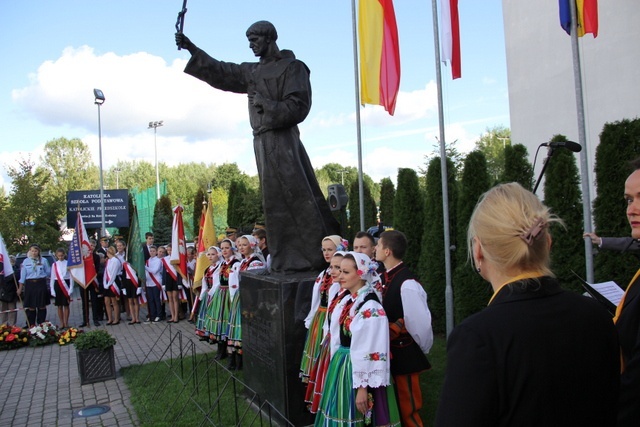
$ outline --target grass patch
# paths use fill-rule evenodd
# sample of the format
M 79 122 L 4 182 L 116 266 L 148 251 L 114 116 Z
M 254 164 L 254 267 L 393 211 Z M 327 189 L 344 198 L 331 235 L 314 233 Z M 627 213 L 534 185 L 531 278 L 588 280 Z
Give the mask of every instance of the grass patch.
M 433 425 L 434 422 L 440 394 L 444 380 L 446 364 L 446 339 L 444 335 L 434 335 L 434 343 L 428 357 L 432 367 L 429 371 L 420 375 L 421 388 L 423 393 L 423 407 L 420 413 L 423 421 L 425 425 Z
M 241 381 L 235 381 L 231 374 L 213 360 L 213 354 L 199 354 L 195 358 L 175 359 L 123 368 L 121 372 L 131 393 L 131 399 L 141 425 L 145 427 L 164 427 L 206 425 L 260 425 L 260 415 L 250 406 L 250 399 L 255 397 L 242 385 L 242 372 L 235 372 L 236 377 Z
M 201 425 L 244 426 L 261 425 L 261 421 L 269 425 L 269 420 L 262 418 L 251 408 L 248 400 L 251 396 L 242 383 L 243 379 L 243 371 L 235 372 L 235 376 L 241 381 L 233 381 L 232 375 L 213 360 L 213 352 L 179 360 L 175 359 L 122 368 L 121 372 L 131 393 L 131 399 L 142 427 L 173 427 Z M 420 413 L 425 425 L 433 425 L 444 377 L 446 362 L 446 340 L 444 336 L 436 335 L 429 357 L 433 368 L 420 376 L 424 404 Z

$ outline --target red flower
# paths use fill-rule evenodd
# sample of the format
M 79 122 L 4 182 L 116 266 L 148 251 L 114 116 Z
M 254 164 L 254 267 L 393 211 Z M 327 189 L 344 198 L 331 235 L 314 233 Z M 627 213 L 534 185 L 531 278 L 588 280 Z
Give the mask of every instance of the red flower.
M 21 332 L 21 328 L 15 326 L 11 329 L 11 333 L 13 334 L 17 334 Z
M 364 318 L 370 318 L 371 316 L 371 311 L 369 310 L 365 310 L 367 311 L 364 311 L 362 315 L 363 315 Z
M 372 353 L 371 356 L 371 360 L 377 361 L 381 359 L 380 358 L 379 353 Z
M 364 273 L 364 271 L 359 269 L 357 271 L 358 276 L 362 276 Z
M 377 310 L 377 311 L 380 316 L 384 316 L 385 314 L 385 313 L 384 309 L 381 308 Z
M 10 334 L 6 336 L 5 341 L 8 342 L 12 342 L 16 337 L 16 335 L 12 334 Z

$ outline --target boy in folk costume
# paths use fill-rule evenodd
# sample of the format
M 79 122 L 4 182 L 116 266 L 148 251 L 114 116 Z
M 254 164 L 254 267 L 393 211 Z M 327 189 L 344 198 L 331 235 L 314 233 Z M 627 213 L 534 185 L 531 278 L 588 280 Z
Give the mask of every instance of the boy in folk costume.
M 433 333 L 431 323 L 431 316 L 427 303 L 427 295 L 421 285 L 402 261 L 407 247 L 407 237 L 400 231 L 388 230 L 381 234 L 376 247 L 376 260 L 383 262 L 386 270 L 383 276 L 383 306 L 389 322 L 389 328 L 391 359 L 391 371 L 398 396 L 398 402 L 403 426 L 423 426 L 418 412 L 422 406 L 422 396 L 418 375 L 431 367 L 425 353 L 428 353 L 433 343 Z

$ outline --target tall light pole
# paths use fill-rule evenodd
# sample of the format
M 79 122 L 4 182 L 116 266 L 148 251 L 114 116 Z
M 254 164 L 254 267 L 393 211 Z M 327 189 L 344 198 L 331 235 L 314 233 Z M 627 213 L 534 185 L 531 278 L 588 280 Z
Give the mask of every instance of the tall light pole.
M 103 177 L 102 149 L 101 138 L 101 124 L 100 109 L 101 105 L 105 102 L 105 97 L 103 93 L 100 89 L 93 89 L 95 101 L 94 102 L 98 107 L 98 119 L 99 141 L 99 156 L 100 178 L 100 192 L 101 214 L 101 232 L 100 237 L 106 236 L 105 217 L 104 190 Z
M 157 128 L 163 126 L 163 121 L 149 122 L 148 129 L 154 128 L 154 138 L 155 158 L 156 180 L 157 199 L 159 200 L 160 196 L 159 175 L 158 161 L 157 152 Z

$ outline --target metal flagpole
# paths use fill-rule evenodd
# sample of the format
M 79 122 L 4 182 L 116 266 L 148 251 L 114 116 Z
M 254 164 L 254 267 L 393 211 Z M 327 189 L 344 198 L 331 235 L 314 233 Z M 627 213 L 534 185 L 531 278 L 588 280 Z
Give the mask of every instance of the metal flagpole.
M 442 89 L 440 46 L 437 4 L 437 0 L 432 0 L 432 7 L 434 38 L 435 62 L 437 85 L 438 108 L 440 144 L 442 194 L 443 202 L 444 246 L 446 277 L 445 298 L 446 320 L 446 333 L 448 338 L 454 327 L 453 306 L 453 295 L 451 275 L 450 229 L 449 223 L 448 181 L 444 119 Z
M 356 122 L 357 138 L 358 160 L 358 173 L 359 195 L 360 219 L 360 230 L 366 230 L 364 220 L 364 194 L 363 183 L 362 160 L 361 130 L 360 107 L 360 100 L 359 87 L 360 87 L 358 71 L 359 71 L 358 55 L 357 36 L 356 9 L 356 4 L 355 0 L 352 0 L 352 19 L 353 41 L 354 63 L 355 96 L 356 104 Z
M 581 184 L 583 196 L 583 215 L 584 229 L 585 233 L 592 233 L 592 228 L 591 205 L 589 179 L 588 156 L 588 148 L 586 138 L 586 132 L 582 78 L 579 47 L 577 28 L 577 10 L 575 0 L 569 1 L 571 14 L 571 38 L 574 80 L 575 89 L 578 127 L 578 140 L 583 149 L 580 153 Z M 589 237 L 584 237 L 585 253 L 586 278 L 588 283 L 594 283 L 592 243 Z

